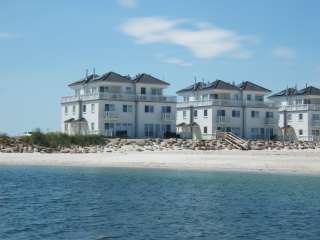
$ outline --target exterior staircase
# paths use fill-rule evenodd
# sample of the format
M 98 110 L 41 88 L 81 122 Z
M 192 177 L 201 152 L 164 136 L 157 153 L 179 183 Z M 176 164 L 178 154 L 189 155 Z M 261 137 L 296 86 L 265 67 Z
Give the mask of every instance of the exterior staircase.
M 230 132 L 226 132 L 224 133 L 223 134 L 223 139 L 227 142 L 232 145 L 236 148 L 240 150 L 249 150 L 249 146 L 248 141 L 245 141 L 245 140 Z

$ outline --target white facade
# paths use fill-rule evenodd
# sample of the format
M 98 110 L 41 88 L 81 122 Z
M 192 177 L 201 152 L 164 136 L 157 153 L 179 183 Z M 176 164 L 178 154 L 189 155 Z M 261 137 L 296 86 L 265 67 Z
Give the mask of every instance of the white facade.
M 91 75 L 80 81 L 69 85 L 74 91 L 74 96 L 63 97 L 61 103 L 61 126 L 62 132 L 69 134 L 100 134 L 112 137 L 116 136 L 133 138 L 156 137 L 164 137 L 165 134 L 175 133 L 176 114 L 176 97 L 172 96 L 165 96 L 163 93 L 169 84 L 146 74 L 142 74 L 133 80 L 112 72 L 99 76 Z
M 279 106 L 279 125 L 282 129 L 283 135 L 287 140 L 291 140 L 312 141 L 320 139 L 320 89 L 311 86 L 303 89 L 299 91 L 293 88 L 287 89 L 276 94 L 269 98 L 277 102 Z
M 178 132 L 184 137 L 190 137 L 204 139 L 214 138 L 218 132 L 225 131 L 230 131 L 241 137 L 249 139 L 271 139 L 277 137 L 279 132 L 278 123 L 278 113 L 277 108 L 274 104 L 265 102 L 265 97 L 270 91 L 249 82 L 241 87 L 226 83 L 220 80 L 206 84 L 202 83 L 198 83 L 185 89 L 178 91 L 178 95 L 181 95 L 182 101 L 177 104 L 177 122 Z M 191 132 L 188 136 L 185 132 Z

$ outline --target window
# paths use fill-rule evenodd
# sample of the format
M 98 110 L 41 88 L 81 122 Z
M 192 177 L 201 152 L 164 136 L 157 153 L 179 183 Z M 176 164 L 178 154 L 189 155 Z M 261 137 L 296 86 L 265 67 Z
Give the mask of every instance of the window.
M 154 128 L 153 124 L 146 124 L 144 125 L 145 129 L 145 137 L 153 137 L 154 135 Z
M 145 105 L 145 113 L 153 113 L 154 111 L 154 106 L 150 105 Z
M 273 118 L 273 112 L 266 112 L 266 118 L 270 118 L 268 119 Z
M 101 86 L 99 89 L 100 92 L 109 92 L 109 87 L 107 86 Z
M 217 110 L 217 116 L 225 116 L 226 115 L 225 110 Z
M 65 112 L 65 115 L 68 115 L 68 106 L 65 106 L 65 110 L 64 108 Z
M 303 120 L 303 114 L 299 114 L 299 120 Z
M 132 105 L 123 105 L 123 112 L 132 112 Z
M 320 114 L 313 114 L 312 116 L 312 120 L 316 120 L 316 121 L 320 120 Z
M 204 134 L 207 134 L 207 127 L 205 126 L 203 130 Z
M 196 110 L 194 110 L 193 114 L 194 112 L 193 116 L 194 114 L 194 118 L 197 118 L 198 114 L 198 111 Z
M 247 97 L 247 101 L 251 101 L 252 99 L 252 95 L 248 94 Z
M 209 96 L 210 95 L 206 94 L 202 96 L 202 98 L 204 101 L 208 100 Z
M 258 101 L 263 102 L 263 96 L 256 95 L 255 97 L 255 101 Z
M 66 132 L 67 134 L 68 130 L 68 125 L 69 127 L 68 123 L 65 123 L 64 126 L 64 132 Z
M 115 105 L 113 104 L 105 104 L 105 112 L 108 112 L 115 111 Z
M 95 104 L 91 104 L 91 113 L 95 113 Z
M 162 89 L 160 88 L 152 88 L 151 90 L 151 94 L 154 95 L 162 95 Z
M 218 94 L 210 94 L 210 99 L 218 99 L 219 98 Z
M 141 95 L 145 95 L 146 93 L 146 88 L 145 87 L 141 87 Z
M 251 111 L 251 117 L 254 118 L 259 118 L 260 113 L 258 112 L 260 111 Z
M 185 109 L 183 112 L 183 119 L 186 119 L 187 117 L 187 111 Z
M 161 109 L 163 110 L 161 110 L 163 114 L 164 113 L 171 113 L 171 106 L 162 106 L 162 108 Z
M 184 102 L 189 102 L 189 97 L 188 96 L 184 96 L 183 99 Z
M 83 110 L 83 113 L 86 114 L 86 105 L 84 105 L 82 106 Z
M 232 117 L 237 118 L 241 117 L 240 116 L 240 111 L 238 110 L 232 110 Z
M 132 88 L 127 86 L 125 89 L 126 89 L 126 93 L 132 93 Z
M 95 125 L 93 121 L 91 124 L 91 130 L 94 131 L 95 129 Z
M 313 130 L 312 131 L 312 135 L 315 136 L 320 136 L 320 130 L 316 129 L 315 129 Z
M 264 138 L 265 134 L 265 129 L 264 128 L 260 128 L 260 137 L 263 138 Z
M 76 106 L 74 105 L 73 104 L 72 109 L 73 115 L 75 115 L 76 111 Z
M 303 135 L 303 130 L 301 129 L 300 128 L 299 133 L 300 136 Z
M 301 105 L 303 102 L 303 100 L 301 99 L 296 99 L 296 103 L 297 105 Z
M 259 128 L 251 128 L 251 137 L 253 138 L 257 138 L 259 134 Z
M 203 114 L 206 119 L 208 116 L 208 110 L 206 109 L 204 109 L 204 113 Z

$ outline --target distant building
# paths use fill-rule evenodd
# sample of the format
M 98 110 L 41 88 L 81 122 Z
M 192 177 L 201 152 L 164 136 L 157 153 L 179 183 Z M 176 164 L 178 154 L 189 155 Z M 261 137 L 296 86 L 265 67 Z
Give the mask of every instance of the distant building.
M 206 139 L 215 138 L 217 133 L 222 132 L 231 132 L 241 137 L 249 139 L 269 139 L 274 138 L 279 134 L 278 119 L 278 110 L 276 104 L 265 102 L 265 97 L 272 92 L 263 87 L 257 85 L 251 82 L 244 82 L 239 85 L 231 84 L 221 80 L 217 80 L 210 83 L 198 82 L 177 92 L 182 99 L 177 105 L 177 125 L 178 133 L 185 137 L 201 139 Z
M 170 84 L 147 74 L 143 74 L 139 75 L 134 79 L 113 72 L 109 72 L 100 76 L 93 74 L 69 85 L 74 92 L 74 96 L 63 97 L 61 101 L 61 124 L 62 132 L 69 134 L 100 134 L 112 137 L 118 136 L 134 138 L 152 137 L 162 137 L 166 134 L 175 132 L 176 126 L 176 96 L 164 96 L 164 91 Z
M 299 90 L 295 88 L 289 88 L 270 96 L 270 99 L 278 103 L 279 107 L 279 125 L 282 129 L 283 134 L 287 140 L 302 140 L 307 141 L 320 140 L 320 89 L 312 86 L 307 86 L 306 88 Z

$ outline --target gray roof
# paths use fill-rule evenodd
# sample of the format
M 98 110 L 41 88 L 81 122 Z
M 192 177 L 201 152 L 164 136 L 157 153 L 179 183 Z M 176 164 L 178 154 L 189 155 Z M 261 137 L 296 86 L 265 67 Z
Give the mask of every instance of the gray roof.
M 73 86 L 85 84 L 95 82 L 105 81 L 106 82 L 121 82 L 132 83 L 132 80 L 131 80 L 126 77 L 114 72 L 109 72 L 99 76 L 97 74 L 93 75 L 89 75 L 87 78 L 81 79 L 82 80 L 70 84 L 69 86 Z
M 269 97 L 269 98 L 276 97 L 284 97 L 296 95 L 297 91 L 297 89 L 295 88 L 288 88 L 286 89 L 281 91 L 274 94 Z
M 209 89 L 215 89 L 230 90 L 234 90 L 239 91 L 240 89 L 236 86 L 232 84 L 226 82 L 222 80 L 217 80 L 215 81 L 210 83 L 198 82 L 185 88 L 178 91 L 176 92 L 179 93 L 193 91 Z
M 307 87 L 298 91 L 296 94 L 297 95 L 320 95 L 320 89 L 312 86 L 308 86 L 310 87 Z
M 162 80 L 156 78 L 148 74 L 142 73 L 144 74 L 141 74 L 134 79 L 134 82 L 139 83 L 155 84 L 164 85 L 170 85 L 170 84 Z
M 306 96 L 307 95 L 319 95 L 320 97 L 320 89 L 312 86 L 311 86 L 298 90 L 295 88 L 289 88 L 281 91 L 270 96 L 270 98 L 277 97 L 297 96 L 302 95 Z
M 256 84 L 249 81 L 244 81 L 246 82 L 243 82 L 239 85 L 238 86 L 241 90 L 248 91 L 266 92 L 271 92 L 271 90 L 267 89 Z
M 99 77 L 99 75 L 95 74 L 90 74 L 92 75 L 88 75 L 88 76 L 73 83 L 69 84 L 69 86 L 74 86 L 79 85 L 86 84 Z

